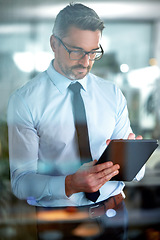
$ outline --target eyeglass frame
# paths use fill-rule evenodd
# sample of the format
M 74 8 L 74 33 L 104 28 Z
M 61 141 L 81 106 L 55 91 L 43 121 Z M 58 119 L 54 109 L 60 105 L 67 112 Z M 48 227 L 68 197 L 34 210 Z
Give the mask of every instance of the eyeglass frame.
M 79 51 L 77 50 L 71 50 L 67 48 L 67 47 L 61 39 L 57 36 L 54 37 L 58 40 L 59 40 L 59 41 L 63 46 L 65 50 L 69 53 L 69 56 L 70 60 L 76 60 L 74 61 L 79 60 L 80 60 L 84 58 L 86 54 L 87 56 L 88 54 L 89 60 L 93 61 L 97 60 L 96 61 L 101 59 L 104 53 L 104 51 L 101 45 L 102 44 L 99 44 L 99 48 L 102 50 L 100 51 L 95 52 L 97 51 L 88 51 L 90 52 L 83 50 L 83 49 Z M 72 59 L 70 56 L 71 53 L 74 52 L 80 52 L 80 51 L 84 53 L 84 55 L 79 59 Z M 90 55 L 89 54 L 94 52 L 97 53 L 101 53 L 100 57 L 96 59 L 90 59 Z

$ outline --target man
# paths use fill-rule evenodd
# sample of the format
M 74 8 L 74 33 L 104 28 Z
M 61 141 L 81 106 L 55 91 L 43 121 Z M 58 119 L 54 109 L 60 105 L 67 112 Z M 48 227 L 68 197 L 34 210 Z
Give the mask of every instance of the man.
M 34 79 L 13 94 L 10 100 L 8 110 L 9 146 L 12 189 L 15 195 L 21 199 L 26 199 L 29 204 L 37 206 L 49 207 L 66 206 L 81 206 L 94 205 L 93 201 L 88 199 L 84 193 L 93 193 L 99 191 L 99 196 L 96 202 L 104 202 L 117 196 L 123 192 L 124 182 L 110 181 L 119 171 L 119 165 L 114 165 L 110 162 L 94 166 L 106 147 L 106 139 L 134 138 L 135 137 L 131 130 L 126 103 L 126 101 L 120 90 L 112 83 L 95 76 L 90 71 L 95 61 L 100 59 L 103 54 L 103 50 L 100 44 L 100 40 L 104 26 L 101 20 L 93 10 L 81 4 L 71 4 L 62 10 L 57 16 L 50 41 L 55 57 L 46 71 L 40 74 Z M 73 94 L 69 86 L 78 81 L 81 85 L 80 93 L 84 103 L 86 114 L 88 129 L 90 150 L 93 161 L 90 158 L 89 162 L 82 165 L 77 144 L 77 135 L 75 127 L 73 110 L 72 105 L 72 98 Z M 137 175 L 138 180 L 143 177 L 144 170 Z

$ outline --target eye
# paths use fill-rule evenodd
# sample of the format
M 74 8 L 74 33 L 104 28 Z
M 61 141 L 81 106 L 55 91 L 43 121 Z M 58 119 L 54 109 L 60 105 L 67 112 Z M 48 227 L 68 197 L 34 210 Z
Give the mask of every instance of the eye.
M 94 51 L 89 53 L 91 55 L 89 56 L 94 56 L 98 53 Z
M 79 56 L 84 54 L 84 52 L 82 51 L 74 51 L 75 54 L 79 55 Z
M 74 60 L 78 60 L 79 59 L 83 56 L 84 56 L 85 53 L 82 51 L 71 51 L 70 54 L 70 58 Z

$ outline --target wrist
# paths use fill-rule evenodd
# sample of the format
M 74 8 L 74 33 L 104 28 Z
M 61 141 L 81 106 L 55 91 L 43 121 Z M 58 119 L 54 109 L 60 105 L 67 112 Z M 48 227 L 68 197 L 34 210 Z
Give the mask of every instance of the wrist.
M 65 179 L 65 192 L 67 197 L 70 197 L 74 192 L 72 188 L 72 175 L 67 175 Z

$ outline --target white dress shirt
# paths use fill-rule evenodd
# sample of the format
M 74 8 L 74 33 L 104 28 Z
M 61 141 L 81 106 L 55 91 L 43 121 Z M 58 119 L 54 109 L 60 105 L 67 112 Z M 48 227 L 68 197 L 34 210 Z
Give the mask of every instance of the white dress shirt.
M 81 165 L 80 160 L 75 142 L 75 131 L 71 100 L 71 93 L 68 88 L 69 85 L 72 81 L 55 71 L 53 67 L 53 61 L 45 72 L 41 73 L 36 77 L 14 93 L 11 97 L 9 102 L 8 111 L 9 147 L 11 178 L 12 188 L 15 195 L 21 199 L 26 199 L 28 203 L 32 205 L 53 207 L 56 206 L 78 206 L 93 203 L 85 198 L 84 193 L 77 193 L 67 198 L 65 191 L 65 179 L 66 175 L 74 173 Z M 82 85 L 81 94 L 85 105 L 87 118 L 90 145 L 92 158 L 98 160 L 106 147 L 106 139 L 126 139 L 131 131 L 125 97 L 114 83 L 102 79 L 90 73 L 85 77 L 79 81 Z M 114 181 L 108 181 L 100 190 L 100 196 L 97 201 L 98 202 L 121 192 L 124 186 L 124 182 Z M 144 171 L 139 172 L 138 179 L 143 177 Z

